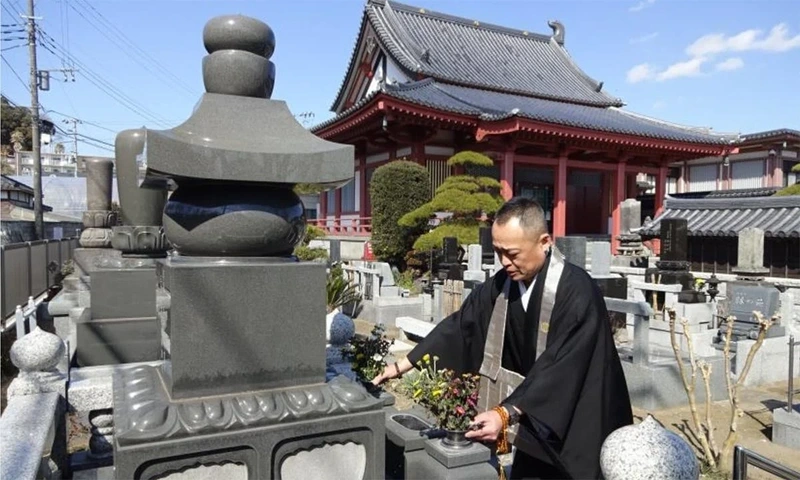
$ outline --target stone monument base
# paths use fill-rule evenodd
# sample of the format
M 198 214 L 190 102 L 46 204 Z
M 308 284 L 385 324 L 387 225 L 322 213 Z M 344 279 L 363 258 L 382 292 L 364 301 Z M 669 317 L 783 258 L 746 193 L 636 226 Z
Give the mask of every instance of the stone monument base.
M 81 315 L 76 322 L 76 347 L 75 356 L 78 367 L 84 367 L 153 361 L 160 359 L 160 352 L 161 330 L 160 323 L 155 316 L 149 317 L 105 319 L 98 319 L 92 318 L 92 309 L 84 309 Z
M 623 358 L 622 364 L 632 404 L 635 407 L 650 410 L 656 410 L 680 406 L 688 404 L 688 397 L 685 391 L 678 369 L 677 362 L 670 352 L 664 351 L 662 356 L 656 360 L 651 358 L 651 363 L 647 365 L 641 365 L 633 364 L 629 359 Z M 723 400 L 727 398 L 727 393 L 723 371 L 723 360 L 721 356 L 698 358 L 712 365 L 711 391 L 713 401 Z M 701 377 L 698 373 L 695 391 L 698 404 L 705 404 L 705 388 Z M 684 364 L 688 367 L 688 361 L 684 360 Z
M 338 377 L 328 383 L 176 401 L 169 396 L 159 369 L 150 365 L 121 370 L 114 380 L 114 445 L 115 477 L 119 479 L 150 478 L 183 471 L 190 478 L 211 474 L 221 474 L 220 467 L 246 470 L 244 478 L 335 479 L 382 478 L 384 473 L 385 416 L 381 403 L 359 385 L 343 377 Z
M 791 412 L 783 408 L 773 409 L 773 419 L 772 440 L 774 443 L 796 449 L 800 449 L 800 411 L 793 408 Z

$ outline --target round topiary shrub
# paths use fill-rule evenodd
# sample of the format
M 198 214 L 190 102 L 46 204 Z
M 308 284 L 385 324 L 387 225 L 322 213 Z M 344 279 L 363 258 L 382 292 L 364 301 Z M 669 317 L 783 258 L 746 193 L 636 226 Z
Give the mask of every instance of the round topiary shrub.
M 427 218 L 414 222 L 409 222 L 401 226 L 398 222 L 400 218 L 429 201 L 431 188 L 430 177 L 426 169 L 417 163 L 401 160 L 391 162 L 376 169 L 370 180 L 370 196 L 372 207 L 372 242 L 374 254 L 379 260 L 402 266 L 406 255 L 415 240 L 425 229 Z

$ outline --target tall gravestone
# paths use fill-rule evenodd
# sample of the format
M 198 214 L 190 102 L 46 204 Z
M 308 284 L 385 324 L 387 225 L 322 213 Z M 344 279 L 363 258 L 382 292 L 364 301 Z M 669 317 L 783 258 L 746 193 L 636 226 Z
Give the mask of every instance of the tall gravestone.
M 586 267 L 587 245 L 587 241 L 586 237 L 578 236 L 562 236 L 555 239 L 556 248 L 564 255 L 566 261 L 585 269 Z
M 604 297 L 627 299 L 628 293 L 628 283 L 627 278 L 617 275 L 611 274 L 610 268 L 612 259 L 610 242 L 593 242 L 590 244 L 591 256 L 591 276 L 598 285 Z M 609 316 L 612 327 L 614 331 L 625 327 L 626 323 L 626 314 L 618 312 L 609 312 Z
M 734 316 L 735 320 L 733 325 L 732 340 L 736 341 L 744 339 L 756 339 L 759 331 L 759 325 L 752 312 L 758 311 L 768 319 L 777 313 L 780 303 L 780 294 L 773 283 L 763 281 L 765 275 L 769 270 L 763 266 L 764 244 L 764 230 L 750 227 L 738 232 L 738 260 L 737 265 L 733 270 L 737 275 L 737 281 L 727 283 L 726 315 Z M 771 327 L 767 332 L 767 338 L 785 335 L 785 326 L 778 324 Z M 721 346 L 728 329 L 727 323 L 722 322 L 719 330 L 717 341 Z
M 80 245 L 85 248 L 107 248 L 111 246 L 111 229 L 118 217 L 111 207 L 113 168 L 113 163 L 110 159 L 102 158 L 93 158 L 86 161 L 86 186 L 87 210 L 83 212 L 82 221 L 84 227 L 79 240 Z
M 272 30 L 263 22 L 243 16 L 223 16 L 210 20 L 202 33 L 208 55 L 203 60 L 204 94 L 189 120 L 168 131 L 143 130 L 146 171 L 143 186 L 158 189 L 177 187 L 163 213 L 164 232 L 175 253 L 158 262 L 158 282 L 166 294 L 167 327 L 162 345 L 163 366 L 128 368 L 114 380 L 115 470 L 116 478 L 152 478 L 180 471 L 192 477 L 212 475 L 215 468 L 228 465 L 250 478 L 378 478 L 383 472 L 385 426 L 381 403 L 358 384 L 340 376 L 325 384 L 325 265 L 299 261 L 290 254 L 306 232 L 303 204 L 291 188 L 298 183 L 316 183 L 336 187 L 353 178 L 354 148 L 321 140 L 298 124 L 284 102 L 270 100 L 276 70 L 270 59 L 276 43 Z

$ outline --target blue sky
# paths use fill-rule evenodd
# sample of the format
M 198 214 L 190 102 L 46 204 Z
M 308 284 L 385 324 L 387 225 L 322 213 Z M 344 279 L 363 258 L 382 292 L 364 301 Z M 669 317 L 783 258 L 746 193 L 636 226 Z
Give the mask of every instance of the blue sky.
M 629 110 L 686 125 L 712 127 L 717 131 L 746 133 L 777 128 L 800 128 L 800 3 L 796 0 L 558 0 L 409 0 L 404 3 L 486 22 L 548 34 L 547 19 L 558 19 L 565 25 L 567 50 L 590 76 L 605 83 L 605 90 L 623 99 Z M 43 17 L 44 46 L 39 48 L 39 69 L 57 69 L 73 65 L 63 59 L 66 51 L 79 69 L 74 82 L 62 82 L 64 74 L 53 72 L 50 91 L 40 93 L 40 103 L 63 129 L 65 115 L 82 119 L 78 132 L 111 145 L 116 131 L 134 127 L 169 128 L 187 119 L 202 92 L 201 61 L 206 53 L 202 44 L 202 28 L 208 19 L 218 14 L 238 13 L 256 17 L 268 23 L 276 33 L 277 47 L 272 59 L 278 68 L 274 99 L 286 100 L 293 113 L 313 112 L 309 126 L 331 117 L 329 109 L 342 80 L 356 38 L 364 0 L 221 1 L 161 0 L 37 0 L 37 16 Z M 2 92 L 18 104 L 28 105 L 29 93 L 8 65 L 27 82 L 28 74 L 27 51 L 22 40 L 3 41 Z M 2 0 L 3 39 L 22 35 L 12 25 L 22 20 L 15 16 L 26 8 L 26 0 Z M 98 141 L 78 144 L 80 153 L 110 155 Z

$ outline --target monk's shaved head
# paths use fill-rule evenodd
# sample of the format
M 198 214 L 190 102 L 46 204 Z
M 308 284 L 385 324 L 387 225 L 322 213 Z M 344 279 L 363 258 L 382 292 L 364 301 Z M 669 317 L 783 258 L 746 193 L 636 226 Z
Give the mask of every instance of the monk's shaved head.
M 517 219 L 520 226 L 533 235 L 539 235 L 548 233 L 547 223 L 543 209 L 538 201 L 524 197 L 514 197 L 503 204 L 495 216 L 495 224 L 504 225 L 513 219 Z

